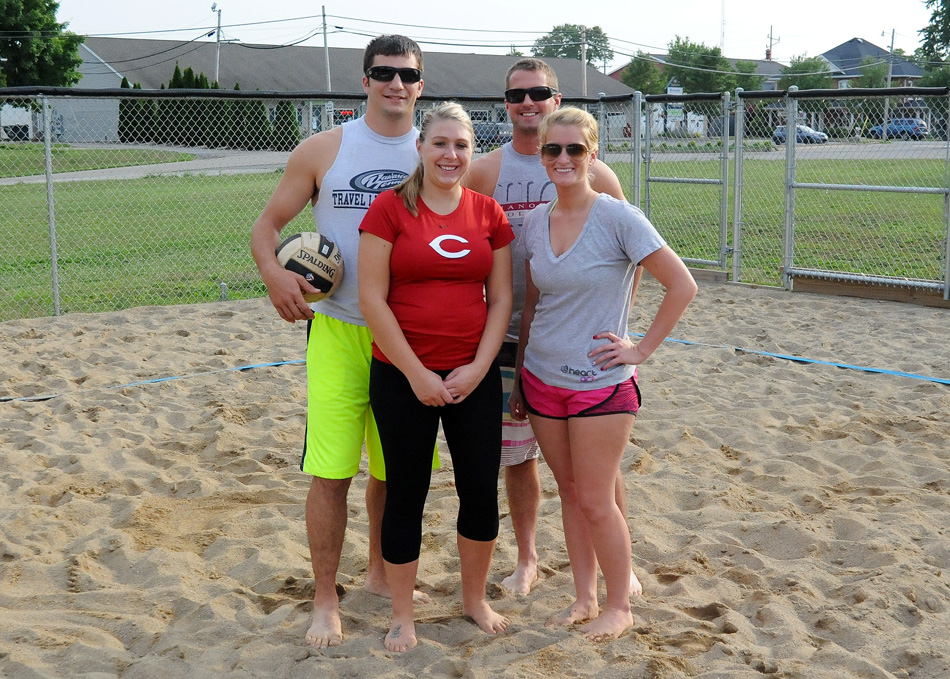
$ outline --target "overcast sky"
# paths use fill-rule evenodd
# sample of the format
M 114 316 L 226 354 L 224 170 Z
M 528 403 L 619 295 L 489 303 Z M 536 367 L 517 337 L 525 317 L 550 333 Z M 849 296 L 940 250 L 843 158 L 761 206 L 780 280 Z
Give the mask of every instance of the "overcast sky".
M 919 30 L 928 24 L 930 14 L 923 0 L 848 0 L 826 3 L 765 3 L 760 0 L 606 0 L 592 2 L 556 0 L 543 2 L 420 0 L 400 3 L 393 0 L 360 0 L 356 2 L 319 4 L 285 0 L 220 0 L 222 37 L 250 43 L 289 44 L 313 36 L 301 44 L 323 46 L 322 13 L 325 7 L 330 47 L 364 47 L 370 37 L 382 33 L 403 33 L 419 41 L 425 53 L 441 51 L 504 54 L 514 45 L 527 55 L 533 42 L 556 25 L 567 23 L 601 27 L 610 38 L 617 57 L 607 65 L 611 69 L 623 66 L 636 51 L 662 52 L 676 35 L 711 46 L 722 45 L 725 57 L 762 60 L 771 38 L 773 60 L 786 63 L 794 56 L 815 56 L 857 36 L 889 50 L 893 30 L 894 47 L 911 54 L 920 44 Z M 137 0 L 60 0 L 59 22 L 68 22 L 71 31 L 88 35 L 190 40 L 215 27 L 218 16 L 209 0 L 164 0 L 156 3 Z

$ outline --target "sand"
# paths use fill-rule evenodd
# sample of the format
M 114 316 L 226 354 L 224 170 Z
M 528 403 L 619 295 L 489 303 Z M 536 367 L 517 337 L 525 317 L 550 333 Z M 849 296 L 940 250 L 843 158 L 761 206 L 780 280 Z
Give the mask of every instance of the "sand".
M 456 502 L 450 469 L 435 473 L 426 513 L 419 584 L 434 600 L 417 608 L 419 646 L 399 657 L 383 649 L 389 603 L 362 590 L 367 554 L 364 470 L 352 483 L 349 526 L 338 580 L 346 639 L 342 646 L 320 651 L 304 645 L 313 589 L 302 513 L 309 480 L 297 468 L 304 426 L 304 326 L 283 323 L 265 299 L 14 321 L 0 323 L 0 675 L 6 677 L 123 677 L 491 678 L 502 677 L 877 679 L 950 677 L 950 386 L 912 377 L 790 361 L 767 353 L 950 379 L 950 311 L 909 305 L 701 282 L 699 295 L 672 336 L 688 343 L 667 342 L 640 370 L 644 404 L 624 459 L 635 567 L 646 591 L 634 600 L 635 628 L 616 641 L 592 645 L 576 629 L 545 628 L 544 619 L 570 602 L 573 592 L 554 481 L 545 465 L 538 538 L 543 577 L 529 597 L 506 595 L 498 585 L 513 567 L 515 547 L 506 503 L 488 590 L 494 606 L 513 620 L 510 630 L 492 638 L 460 616 L 460 588 L 454 526 Z M 661 294 L 656 282 L 646 281 L 630 327 L 641 333 Z

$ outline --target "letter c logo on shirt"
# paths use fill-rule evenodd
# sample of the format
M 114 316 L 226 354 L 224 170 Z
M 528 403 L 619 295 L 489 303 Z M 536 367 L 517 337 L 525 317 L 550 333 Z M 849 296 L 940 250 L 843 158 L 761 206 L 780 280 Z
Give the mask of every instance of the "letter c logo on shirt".
M 428 244 L 443 257 L 452 259 L 464 257 L 472 251 L 470 249 L 466 249 L 455 252 L 448 251 L 442 248 L 442 243 L 447 240 L 452 240 L 467 244 L 467 240 L 460 236 L 447 234 L 437 237 Z

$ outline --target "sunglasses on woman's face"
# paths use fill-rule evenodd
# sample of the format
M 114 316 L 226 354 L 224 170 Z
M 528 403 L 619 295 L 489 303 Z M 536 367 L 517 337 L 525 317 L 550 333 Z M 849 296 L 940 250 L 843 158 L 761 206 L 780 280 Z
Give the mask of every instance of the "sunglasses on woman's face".
M 365 75 L 369 78 L 382 82 L 391 82 L 397 74 L 403 84 L 411 84 L 418 83 L 422 78 L 422 70 L 414 68 L 398 68 L 387 66 L 373 66 L 366 70 Z
M 569 157 L 576 160 L 581 158 L 588 154 L 589 150 L 586 145 L 578 143 L 574 143 L 563 146 L 560 144 L 548 143 L 541 146 L 541 156 L 548 159 L 557 159 L 565 149 Z
M 505 91 L 505 99 L 508 103 L 515 104 L 519 104 L 523 102 L 526 94 L 530 97 L 533 102 L 540 102 L 551 98 L 558 92 L 555 88 L 544 86 L 538 86 L 525 89 L 521 88 L 513 88 Z

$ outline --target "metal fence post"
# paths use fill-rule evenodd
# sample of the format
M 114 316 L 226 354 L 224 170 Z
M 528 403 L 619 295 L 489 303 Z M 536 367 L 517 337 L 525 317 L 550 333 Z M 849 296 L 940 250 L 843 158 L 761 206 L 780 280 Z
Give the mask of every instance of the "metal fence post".
M 720 232 L 719 263 L 720 269 L 725 269 L 728 244 L 729 210 L 728 194 L 729 188 L 729 153 L 730 127 L 729 122 L 730 94 L 727 90 L 722 97 L 722 123 L 721 173 L 722 181 L 720 205 Z
M 785 204 L 784 225 L 785 229 L 783 251 L 782 281 L 785 288 L 792 290 L 792 278 L 789 273 L 794 261 L 795 186 L 796 176 L 796 155 L 798 100 L 792 94 L 798 90 L 797 86 L 789 86 L 786 98 L 786 161 L 785 184 Z
M 735 110 L 735 136 L 734 185 L 733 216 L 733 238 L 730 252 L 732 256 L 732 281 L 737 283 L 740 279 L 741 269 L 742 195 L 744 142 L 745 108 L 742 97 L 743 88 L 739 87 L 736 91 Z
M 48 219 L 50 239 L 51 274 L 52 282 L 52 292 L 54 311 L 54 315 L 59 316 L 61 312 L 60 305 L 60 296 L 58 274 L 58 261 L 53 178 L 51 147 L 51 128 L 50 119 L 51 107 L 45 95 L 39 95 L 42 113 L 43 127 L 44 157 Z
M 645 130 L 643 146 L 644 146 L 644 176 L 645 180 L 644 193 L 644 203 L 641 207 L 647 218 L 650 218 L 651 198 L 650 182 L 651 168 L 652 140 L 652 105 L 648 100 L 645 105 Z
M 603 101 L 607 94 L 599 91 L 598 96 L 599 101 L 598 106 L 597 124 L 600 132 L 599 148 L 598 157 L 605 158 L 610 146 L 610 131 L 608 125 L 608 121 L 606 109 L 606 103 Z
M 641 139 L 642 129 L 642 119 L 643 97 L 641 91 L 635 91 L 632 100 L 631 125 L 632 155 L 632 183 L 631 192 L 633 205 L 640 207 L 641 199 L 641 165 L 642 143 Z

